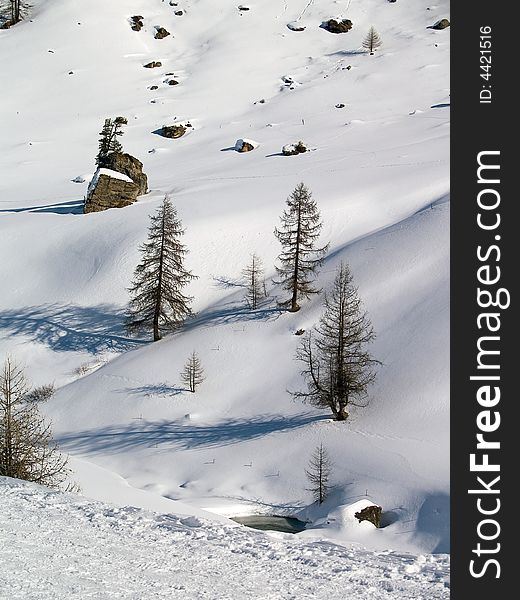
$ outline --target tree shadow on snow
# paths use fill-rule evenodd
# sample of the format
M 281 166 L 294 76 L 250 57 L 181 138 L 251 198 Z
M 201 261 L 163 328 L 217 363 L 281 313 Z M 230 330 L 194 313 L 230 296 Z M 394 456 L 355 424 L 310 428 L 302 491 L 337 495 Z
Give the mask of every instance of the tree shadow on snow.
M 122 309 L 112 305 L 103 304 L 91 307 L 85 307 L 74 305 L 49 304 L 8 310 L 0 312 L 0 331 L 4 331 L 8 336 L 25 335 L 33 341 L 46 345 L 56 352 L 80 351 L 95 354 L 105 351 L 124 352 L 145 343 L 141 340 L 132 339 L 125 336 L 124 325 L 124 313 Z
M 119 453 L 132 449 L 156 447 L 162 449 L 188 449 L 220 447 L 260 438 L 271 434 L 283 432 L 299 428 L 329 417 L 309 413 L 305 413 L 292 417 L 262 415 L 250 418 L 229 419 L 214 425 L 196 425 L 188 420 L 176 421 L 147 421 L 136 417 L 133 423 L 125 426 L 110 426 L 62 435 L 58 440 L 65 450 L 95 454 Z
M 4 209 L 0 210 L 0 213 L 26 213 L 24 212 L 36 213 L 71 214 L 83 214 L 84 199 L 80 200 L 72 200 L 60 203 L 20 208 Z
M 184 325 L 183 330 L 188 331 L 195 328 L 249 321 L 264 321 L 277 319 L 282 314 L 287 311 L 280 307 L 260 307 L 256 309 L 251 309 L 246 306 L 239 306 L 230 303 L 221 307 L 206 311 L 196 315 L 192 318 Z
M 174 396 L 189 391 L 189 389 L 171 385 L 166 382 L 162 383 L 145 385 L 132 388 L 127 387 L 117 391 L 123 394 L 128 395 L 144 396 L 148 397 L 155 396 Z

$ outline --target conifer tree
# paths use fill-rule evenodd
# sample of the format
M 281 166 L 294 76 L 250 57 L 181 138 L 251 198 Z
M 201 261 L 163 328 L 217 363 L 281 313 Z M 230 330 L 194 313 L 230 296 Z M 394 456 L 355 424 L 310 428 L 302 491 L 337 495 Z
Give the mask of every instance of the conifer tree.
M 98 154 L 96 158 L 96 164 L 100 167 L 106 166 L 108 155 L 113 152 L 122 152 L 122 146 L 117 137 L 123 136 L 122 126 L 127 124 L 127 119 L 123 117 L 117 117 L 113 120 L 109 118 L 105 119 L 104 125 L 100 134 Z
M 190 306 L 192 298 L 183 293 L 183 288 L 196 277 L 184 268 L 184 260 L 188 251 L 179 239 L 184 233 L 181 222 L 168 196 L 166 196 L 155 215 L 151 215 L 151 222 L 148 233 L 148 240 L 140 248 L 142 258 L 135 270 L 133 283 L 129 290 L 131 296 L 127 318 L 127 327 L 130 332 L 152 329 L 154 342 L 161 339 L 163 330 L 174 331 L 180 327 L 188 316 L 192 314 Z
M 305 363 L 305 368 L 302 372 L 307 385 L 307 391 L 292 394 L 316 406 L 330 409 L 336 420 L 341 421 L 348 419 L 348 405 L 366 406 L 365 400 L 368 386 L 375 380 L 375 367 L 380 363 L 369 354 L 365 347 L 376 337 L 366 312 L 362 311 L 361 302 L 348 265 L 342 262 L 336 274 L 332 290 L 325 298 L 325 310 L 318 325 L 302 341 L 297 353 L 297 359 Z
M 250 309 L 256 309 L 261 298 L 265 297 L 264 272 L 262 260 L 253 252 L 249 265 L 243 270 L 243 275 L 246 285 L 246 301 Z
M 301 298 L 320 292 L 311 286 L 329 245 L 319 248 L 315 248 L 322 226 L 318 209 L 310 191 L 304 184 L 300 182 L 296 187 L 287 200 L 287 207 L 281 218 L 281 227 L 275 229 L 274 233 L 282 246 L 282 251 L 278 258 L 280 262 L 280 267 L 276 267 L 279 281 L 292 296 L 287 303 L 290 311 L 294 312 L 300 309 L 298 302 Z
M 195 351 L 193 351 L 184 367 L 184 368 L 181 374 L 181 380 L 187 385 L 189 390 L 193 393 L 195 392 L 197 387 L 205 380 L 204 371 L 199 358 Z
M 30 390 L 21 367 L 8 357 L 0 373 L 0 476 L 16 478 L 58 489 L 67 479 L 71 472 L 67 467 L 67 457 L 59 452 L 58 446 L 53 439 L 50 425 L 39 412 L 37 403 L 28 401 Z
M 376 49 L 382 45 L 382 41 L 379 35 L 373 26 L 371 26 L 362 44 L 364 48 L 368 49 L 370 52 L 372 55 Z
M 305 473 L 310 483 L 310 487 L 307 491 L 311 491 L 316 502 L 322 504 L 329 494 L 330 489 L 329 482 L 332 471 L 332 462 L 328 453 L 321 442 L 320 445 L 316 447 L 310 460 L 308 469 L 305 469 Z

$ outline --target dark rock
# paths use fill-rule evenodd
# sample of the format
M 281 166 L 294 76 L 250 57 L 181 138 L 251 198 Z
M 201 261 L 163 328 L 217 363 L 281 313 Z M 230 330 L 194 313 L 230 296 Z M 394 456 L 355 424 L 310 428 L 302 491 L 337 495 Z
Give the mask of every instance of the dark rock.
M 171 86 L 178 85 L 179 83 L 178 81 L 174 79 L 171 79 L 167 81 L 167 84 Z
M 153 90 L 157 90 L 158 88 L 158 86 L 157 85 L 153 85 L 148 89 Z
M 154 36 L 155 39 L 162 39 L 170 35 L 172 35 L 163 27 L 156 27 L 156 32 Z
M 292 31 L 296 32 L 300 32 L 304 31 L 306 27 L 297 22 L 291 22 L 287 24 L 287 27 Z
M 285 156 L 291 156 L 307 152 L 308 148 L 301 140 L 295 144 L 291 144 L 285 145 L 282 149 L 282 154 Z
M 358 520 L 360 522 L 364 521 L 368 521 L 375 525 L 376 528 L 379 528 L 381 524 L 382 507 L 374 505 L 366 507 L 354 515 Z
M 117 178 L 110 175 L 110 171 L 103 172 L 103 169 L 98 169 L 88 189 L 84 204 L 84 213 L 98 212 L 113 208 L 121 208 L 134 203 L 139 195 L 139 189 L 138 185 L 130 181 Z
M 330 19 L 321 25 L 323 28 L 332 33 L 336 33 L 337 34 L 347 32 L 351 29 L 353 24 L 351 20 L 349 19 L 335 20 L 337 19 Z
M 435 23 L 435 24 L 429 27 L 430 29 L 441 30 L 446 28 L 450 26 L 450 22 L 448 19 L 444 18 Z
M 303 329 L 298 329 L 295 333 L 296 336 L 300 336 L 304 334 L 305 332 L 305 330 Z
M 258 145 L 257 143 L 251 140 L 238 139 L 235 144 L 235 149 L 237 152 L 244 153 L 249 152 L 254 150 Z
M 343 103 L 339 103 L 335 105 L 335 109 L 336 108 L 340 109 L 345 107 L 345 104 Z
M 144 65 L 143 64 L 144 68 L 155 68 L 163 66 L 161 65 L 163 64 L 159 61 L 153 61 L 151 62 Z
M 239 11 L 249 11 L 250 9 L 250 7 L 245 5 L 239 5 L 238 8 Z
M 183 16 L 184 12 L 182 10 L 179 10 L 174 12 L 174 14 L 177 16 Z
M 186 126 L 179 124 L 178 125 L 164 126 L 159 130 L 159 134 L 163 136 L 163 137 L 176 139 L 181 137 L 185 134 L 187 130 L 187 126 L 192 126 L 188 124 Z
M 131 25 L 132 30 L 136 31 L 140 31 L 143 27 L 144 25 L 143 20 L 143 16 L 137 15 L 130 17 Z
M 127 153 L 113 152 L 108 155 L 103 163 L 103 166 L 109 169 L 123 174 L 130 178 L 138 187 L 138 195 L 146 194 L 147 190 L 147 176 L 142 172 L 143 165 L 138 159 Z

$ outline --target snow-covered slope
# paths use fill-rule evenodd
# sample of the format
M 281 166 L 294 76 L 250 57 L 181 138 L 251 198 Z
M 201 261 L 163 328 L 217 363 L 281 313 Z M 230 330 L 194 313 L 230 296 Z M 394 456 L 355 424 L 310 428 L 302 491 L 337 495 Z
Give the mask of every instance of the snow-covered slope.
M 7 283 L 0 295 L 0 354 L 10 352 L 23 362 L 36 385 L 53 379 L 61 388 L 45 409 L 65 450 L 78 457 L 76 477 L 91 497 L 108 501 L 105 477 L 96 477 L 98 467 L 127 480 L 114 495 L 125 494 L 125 484 L 149 493 L 149 502 L 132 495 L 132 502 L 149 509 L 164 497 L 223 514 L 259 512 L 306 515 L 316 525 L 301 535 L 359 541 L 369 547 L 445 553 L 448 549 L 448 426 L 449 32 L 426 28 L 448 13 L 448 2 L 389 3 L 384 0 L 263 0 L 240 12 L 234 0 L 179 0 L 177 8 L 159 0 L 92 1 L 37 1 L 30 19 L 0 34 L 6 82 L 2 94 L 0 154 L 0 238 L 0 279 Z M 323 239 L 332 245 L 318 282 L 329 288 L 340 260 L 347 260 L 378 335 L 372 352 L 383 363 L 367 409 L 354 411 L 349 423 L 333 423 L 325 413 L 293 401 L 286 390 L 301 387 L 300 365 L 294 361 L 298 328 L 310 329 L 322 313 L 321 298 L 315 298 L 294 315 L 277 311 L 281 291 L 273 285 L 269 302 L 253 313 L 244 308 L 243 290 L 233 286 L 253 250 L 260 254 L 271 277 L 279 247 L 272 233 L 290 191 L 302 180 L 312 189 L 324 219 Z M 200 277 L 190 286 L 198 315 L 182 332 L 152 345 L 127 338 L 121 324 L 128 288 L 150 215 L 169 192 L 187 229 L 188 267 Z M 127 116 L 123 148 L 143 161 L 152 191 L 131 207 L 82 216 L 81 201 L 94 167 L 98 133 L 106 116 Z M 311 510 L 304 470 L 313 448 L 322 441 L 334 459 L 334 492 L 321 511 Z M 341 523 L 342 508 L 366 496 L 384 507 L 387 527 L 362 537 Z M 194 396 L 179 389 L 179 371 L 194 348 L 202 360 L 208 379 Z M 176 141 L 154 134 L 159 127 L 187 119 L 194 130 Z M 348 17 L 355 23 L 350 33 L 335 35 L 318 26 L 335 15 Z M 384 45 L 372 56 L 361 50 L 361 42 L 371 24 L 380 32 Z M 292 158 L 279 155 L 283 145 L 301 139 L 312 151 Z M 255 139 L 259 147 L 243 155 L 232 150 L 238 138 Z M 143 14 L 145 26 L 139 33 L 131 30 L 128 17 Z M 155 41 L 154 27 L 161 25 L 173 34 Z M 306 31 L 291 31 L 286 24 L 299 19 Z M 166 73 L 174 73 L 180 85 L 168 86 Z M 142 68 L 153 59 L 163 62 L 159 69 Z
M 348 549 L 329 543 L 302 542 L 289 534 L 268 534 L 230 525 L 220 525 L 194 517 L 181 517 L 170 514 L 156 514 L 128 507 L 120 508 L 64 494 L 57 494 L 36 486 L 0 477 L 0 562 L 0 597 L 11 600 L 47 600 L 59 598 L 190 599 L 246 600 L 251 599 L 279 600 L 353 597 L 368 600 L 449 599 L 448 557 L 411 556 L 389 552 L 371 553 L 356 548 Z

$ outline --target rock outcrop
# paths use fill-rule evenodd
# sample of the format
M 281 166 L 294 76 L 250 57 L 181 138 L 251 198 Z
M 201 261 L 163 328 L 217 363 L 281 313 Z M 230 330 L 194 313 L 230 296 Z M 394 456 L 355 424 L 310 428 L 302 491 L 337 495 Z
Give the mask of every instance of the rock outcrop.
M 352 28 L 353 22 L 349 19 L 340 19 L 342 20 L 334 19 L 330 19 L 321 25 L 323 28 L 332 33 L 336 33 L 336 34 L 348 32 Z
M 431 29 L 440 30 L 444 29 L 450 26 L 450 22 L 448 19 L 444 18 L 435 23 L 434 25 L 430 26 Z
M 157 68 L 162 66 L 162 62 L 158 61 L 152 61 L 148 63 L 144 65 L 143 64 L 144 68 Z
M 242 153 L 249 152 L 257 148 L 259 144 L 253 140 L 247 139 L 238 139 L 236 142 L 234 147 L 236 151 Z
M 154 36 L 155 39 L 162 39 L 170 35 L 170 31 L 169 33 L 164 27 L 156 27 L 156 32 Z
M 136 158 L 130 154 L 118 152 L 112 152 L 105 159 L 102 166 L 108 169 L 125 175 L 131 179 L 138 187 L 138 195 L 142 195 L 147 193 L 147 177 L 143 170 L 143 164 Z
M 379 528 L 381 524 L 382 508 L 376 505 L 372 505 L 364 508 L 360 511 L 355 513 L 355 518 L 357 518 L 359 522 L 368 521 L 375 525 L 375 527 Z
M 295 144 L 288 144 L 282 147 L 282 154 L 285 156 L 290 156 L 299 154 L 307 152 L 308 148 L 301 140 Z
M 186 126 L 181 124 L 177 124 L 179 125 L 164 126 L 157 132 L 164 137 L 176 139 L 181 137 L 185 134 L 187 130 Z
M 131 17 L 130 18 L 131 26 L 132 30 L 136 31 L 140 31 L 143 27 L 144 26 L 143 19 L 144 17 L 140 15 L 135 15 Z
M 104 168 L 98 168 L 89 185 L 85 199 L 84 208 L 84 213 L 98 212 L 113 208 L 121 208 L 129 205 L 135 202 L 139 194 L 139 186 L 135 183 L 127 176 L 115 171 Z

